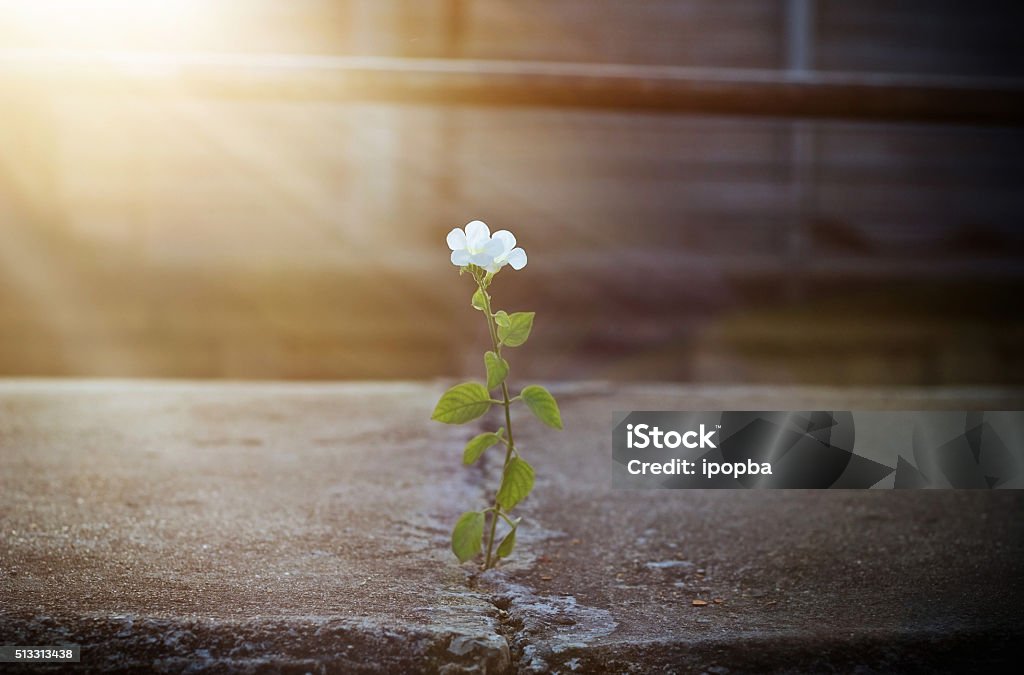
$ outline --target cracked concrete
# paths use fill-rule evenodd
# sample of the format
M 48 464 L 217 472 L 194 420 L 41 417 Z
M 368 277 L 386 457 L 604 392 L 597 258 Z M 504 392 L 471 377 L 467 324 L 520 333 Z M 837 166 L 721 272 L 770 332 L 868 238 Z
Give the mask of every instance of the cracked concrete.
M 0 380 L 0 644 L 81 643 L 83 670 L 179 672 L 486 672 L 607 671 L 748 672 L 837 669 L 867 672 L 1003 665 L 1020 637 L 1024 542 L 1018 493 L 958 492 L 615 492 L 610 489 L 609 419 L 615 409 L 1020 408 L 1020 392 L 987 390 L 838 390 L 578 385 L 557 387 L 568 429 L 559 435 L 523 418 L 515 434 L 538 476 L 537 488 L 520 511 L 525 517 L 514 556 L 503 567 L 483 574 L 456 564 L 448 549 L 449 526 L 462 510 L 484 505 L 496 484 L 499 458 L 469 469 L 460 466 L 461 446 L 473 429 L 441 426 L 427 419 L 442 384 L 344 384 L 340 385 Z

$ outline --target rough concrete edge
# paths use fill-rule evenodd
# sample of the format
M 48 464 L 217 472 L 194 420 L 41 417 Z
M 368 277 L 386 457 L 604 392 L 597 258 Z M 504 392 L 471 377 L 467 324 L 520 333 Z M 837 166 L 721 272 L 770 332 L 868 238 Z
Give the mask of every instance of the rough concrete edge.
M 470 632 L 450 628 L 417 626 L 398 622 L 384 626 L 366 619 L 331 617 L 267 617 L 237 620 L 208 618 L 176 619 L 125 616 L 24 619 L 0 612 L 0 633 L 4 644 L 37 645 L 81 644 L 82 662 L 71 668 L 77 672 L 369 672 L 503 673 L 510 669 L 509 644 L 497 632 Z M 64 672 L 68 664 L 3 664 L 3 672 Z
M 872 632 L 840 635 L 787 633 L 763 635 L 746 634 L 717 638 L 682 636 L 678 639 L 641 641 L 616 641 L 545 654 L 551 672 L 678 672 L 743 674 L 750 673 L 829 672 L 883 673 L 904 672 L 1014 672 L 1024 631 L 1022 627 L 995 630 Z
M 505 638 L 496 634 L 482 635 L 400 626 L 388 629 L 363 620 L 311 617 L 233 620 L 179 620 L 115 618 L 80 619 L 78 625 L 58 619 L 18 620 L 0 614 L 6 642 L 37 644 L 82 644 L 83 663 L 69 668 L 67 664 L 4 664 L 4 672 L 232 672 L 336 672 L 389 673 L 421 672 L 442 673 L 505 673 L 513 669 Z M 1009 670 L 1024 636 L 1024 629 L 1010 628 L 991 631 L 935 631 L 862 633 L 857 635 L 803 634 L 741 635 L 719 638 L 636 641 L 615 641 L 545 653 L 546 669 L 552 672 L 631 672 L 670 671 L 726 673 L 853 671 L 862 673 Z M 521 661 L 514 668 L 520 671 L 534 670 Z

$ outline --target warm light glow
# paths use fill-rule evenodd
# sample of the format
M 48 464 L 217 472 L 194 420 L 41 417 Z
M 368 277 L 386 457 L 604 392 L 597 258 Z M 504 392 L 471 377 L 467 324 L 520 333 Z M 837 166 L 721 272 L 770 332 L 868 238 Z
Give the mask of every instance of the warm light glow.
M 29 40 L 38 47 L 102 49 L 140 47 L 160 48 L 160 42 L 168 39 L 178 44 L 185 39 L 203 13 L 204 1 L 195 0 L 0 0 L 0 37 Z

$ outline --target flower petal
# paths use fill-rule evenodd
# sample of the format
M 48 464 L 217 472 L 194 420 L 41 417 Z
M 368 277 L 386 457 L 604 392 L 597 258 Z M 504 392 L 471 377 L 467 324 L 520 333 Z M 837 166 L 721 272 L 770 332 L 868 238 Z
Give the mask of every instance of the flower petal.
M 451 252 L 451 260 L 452 264 L 461 267 L 470 264 L 470 255 L 466 249 L 458 249 Z
M 499 230 L 492 235 L 492 240 L 499 240 L 504 244 L 502 253 L 509 253 L 516 245 L 516 238 L 509 230 Z
M 471 250 L 480 250 L 486 245 L 490 235 L 490 230 L 486 224 L 478 220 L 473 220 L 465 226 L 465 230 L 468 246 Z
M 467 238 L 465 232 L 460 228 L 453 228 L 448 234 L 446 238 L 447 244 L 452 251 L 466 248 L 467 242 Z
M 490 255 L 485 252 L 474 253 L 469 255 L 469 261 L 474 264 L 485 268 L 494 262 L 493 256 Z
M 524 249 L 517 247 L 510 252 L 507 259 L 508 263 L 516 270 L 520 270 L 527 265 L 527 256 Z
M 483 248 L 483 252 L 487 254 L 493 259 L 497 259 L 503 256 L 506 252 L 504 241 L 492 237 Z

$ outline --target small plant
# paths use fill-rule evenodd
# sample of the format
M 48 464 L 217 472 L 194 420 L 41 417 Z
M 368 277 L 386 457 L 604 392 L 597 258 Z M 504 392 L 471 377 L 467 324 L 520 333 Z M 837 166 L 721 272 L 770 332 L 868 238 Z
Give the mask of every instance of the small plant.
M 527 256 L 510 231 L 502 230 L 491 234 L 487 225 L 480 221 L 471 221 L 464 229 L 454 228 L 446 237 L 451 252 L 451 262 L 473 278 L 477 286 L 470 304 L 485 315 L 492 346 L 483 356 L 487 384 L 467 382 L 452 387 L 442 395 L 433 412 L 432 419 L 449 424 L 463 424 L 483 416 L 494 404 L 504 407 L 504 426 L 478 435 L 468 441 L 463 452 L 463 464 L 472 465 L 492 446 L 503 446 L 505 450 L 502 478 L 492 505 L 481 510 L 464 512 L 457 521 L 452 534 L 451 549 L 462 563 L 484 552 L 482 570 L 490 569 L 513 551 L 519 519 L 513 519 L 509 512 L 530 493 L 534 484 L 534 469 L 520 454 L 515 444 L 512 426 L 511 406 L 521 400 L 544 424 L 562 430 L 560 411 L 554 398 L 543 386 L 531 385 L 523 388 L 517 396 L 511 398 L 507 378 L 511 368 L 502 353 L 503 348 L 515 348 L 525 343 L 532 329 L 534 312 L 494 311 L 488 289 L 495 275 L 507 264 L 518 271 L 527 265 Z M 504 521 L 502 539 L 494 550 L 499 521 Z M 500 390 L 500 399 L 491 397 L 494 390 Z

